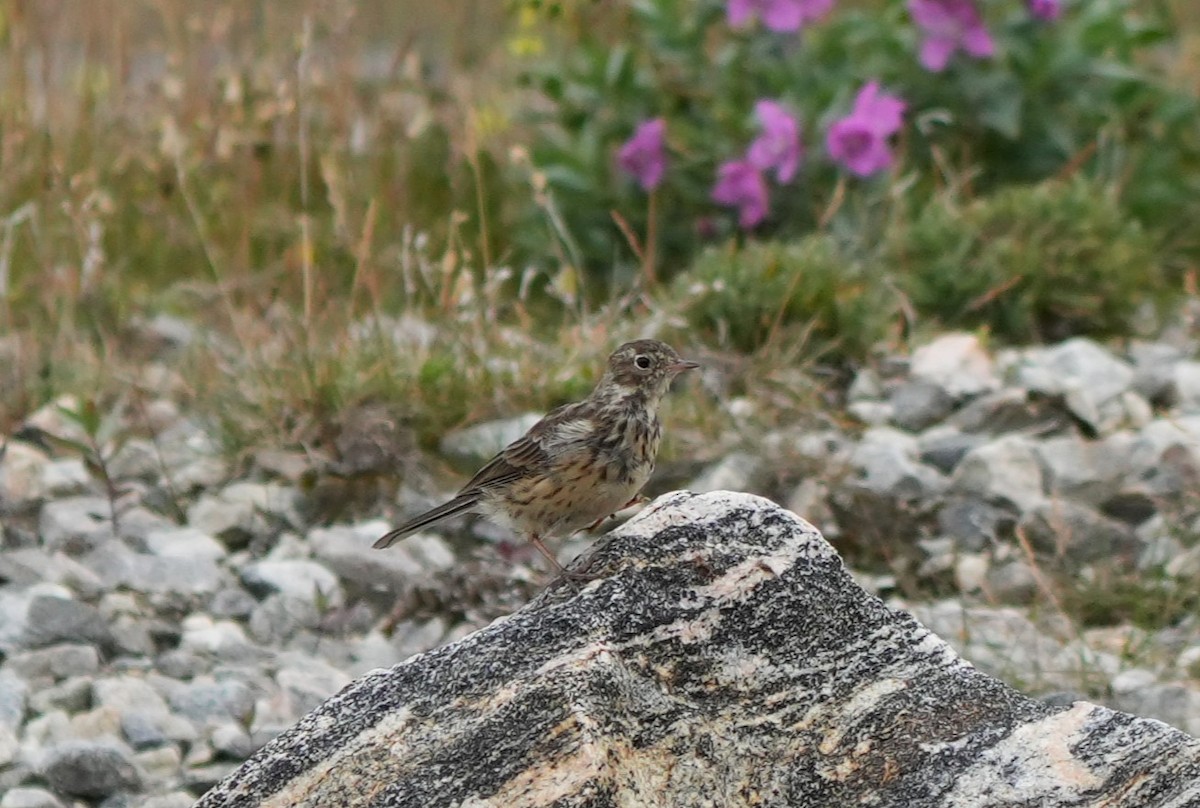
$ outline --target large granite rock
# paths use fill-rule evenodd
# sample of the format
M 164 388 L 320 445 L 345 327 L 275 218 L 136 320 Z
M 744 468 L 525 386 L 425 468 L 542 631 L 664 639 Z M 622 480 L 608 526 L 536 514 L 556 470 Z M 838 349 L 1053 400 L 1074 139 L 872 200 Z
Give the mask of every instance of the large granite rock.
M 855 585 L 834 551 L 806 522 L 760 498 L 721 492 L 668 495 L 612 535 L 590 557 L 598 578 L 578 588 L 558 583 L 522 610 L 466 638 L 353 682 L 267 746 L 199 801 L 198 808 L 258 806 L 845 806 L 1179 806 L 1200 804 L 1200 742 L 1161 723 L 1085 703 L 1057 707 L 1026 697 L 971 666 L 908 614 L 890 608 Z

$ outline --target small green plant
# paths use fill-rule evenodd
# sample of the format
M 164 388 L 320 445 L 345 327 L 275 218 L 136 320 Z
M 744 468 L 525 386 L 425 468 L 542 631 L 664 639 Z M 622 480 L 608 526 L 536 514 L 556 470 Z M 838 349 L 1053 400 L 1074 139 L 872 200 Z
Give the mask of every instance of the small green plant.
M 1111 626 L 1132 623 L 1144 629 L 1154 631 L 1176 625 L 1186 619 L 1194 620 L 1200 612 L 1200 596 L 1185 582 L 1173 580 L 1162 574 L 1132 576 L 1125 574 L 1110 572 L 1088 582 L 1081 582 L 1076 578 L 1073 582 L 1063 581 L 1060 594 L 1064 611 L 1085 627 Z
M 812 234 L 793 242 L 733 243 L 706 250 L 676 283 L 675 294 L 684 300 L 685 311 L 692 324 L 716 336 L 719 340 L 742 351 L 754 351 L 785 326 L 798 326 L 806 330 L 815 350 L 825 350 L 842 357 L 861 358 L 888 333 L 897 313 L 897 296 L 862 261 L 854 258 L 829 234 Z
M 43 433 L 44 437 L 78 453 L 89 468 L 100 477 L 104 484 L 109 507 L 111 524 L 114 533 L 119 533 L 119 514 L 117 504 L 121 492 L 109 469 L 111 459 L 119 450 L 123 442 L 120 417 L 116 411 L 103 415 L 94 397 L 86 397 L 75 406 L 58 405 L 56 409 L 65 418 L 77 426 L 84 436 L 82 440 Z
M 1156 240 L 1123 212 L 1113 192 L 1099 183 L 1080 179 L 1003 189 L 992 195 L 962 205 L 946 194 L 923 209 L 912 222 L 900 223 L 889 232 L 885 251 L 887 263 L 919 314 L 930 316 L 942 324 L 957 327 L 987 327 L 997 336 L 1010 341 L 1054 340 L 1077 334 L 1106 335 L 1128 330 L 1144 304 L 1162 302 L 1176 291 L 1160 260 Z

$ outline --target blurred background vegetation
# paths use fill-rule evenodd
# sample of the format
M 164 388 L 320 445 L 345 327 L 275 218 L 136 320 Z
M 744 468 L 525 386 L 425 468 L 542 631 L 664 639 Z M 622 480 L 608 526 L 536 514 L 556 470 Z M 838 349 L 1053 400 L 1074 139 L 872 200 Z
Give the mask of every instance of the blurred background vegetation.
M 1200 10 L 1187 1 L 1079 0 L 1053 22 L 1032 21 L 1021 0 L 991 0 L 980 5 L 999 47 L 994 60 L 956 59 L 947 71 L 931 74 L 916 62 L 917 34 L 901 2 L 845 2 L 797 35 L 730 27 L 717 0 L 379 2 L 314 0 L 240 2 L 9 0 L 0 6 L 0 428 L 10 432 L 28 413 L 67 392 L 107 401 L 157 392 L 144 376 L 147 322 L 169 313 L 201 335 L 173 357 L 178 394 L 220 425 L 230 446 L 316 440 L 345 407 L 387 400 L 427 443 L 450 426 L 515 409 L 547 407 L 581 394 L 612 342 L 645 329 L 727 358 L 735 390 L 763 393 L 783 414 L 810 400 L 788 371 L 807 361 L 852 368 L 921 329 L 960 326 L 1014 342 L 1146 329 L 1190 288 L 1200 250 Z M 762 97 L 782 98 L 800 117 L 807 154 L 798 181 L 773 191 L 769 219 L 750 233 L 710 198 L 715 169 L 754 135 L 753 102 Z M 823 154 L 822 134 L 871 78 L 904 98 L 908 108 L 892 171 L 865 181 L 842 174 Z M 652 226 L 646 195 L 616 168 L 613 155 L 641 120 L 665 117 L 671 163 Z M 688 417 L 711 426 L 720 407 L 696 401 Z

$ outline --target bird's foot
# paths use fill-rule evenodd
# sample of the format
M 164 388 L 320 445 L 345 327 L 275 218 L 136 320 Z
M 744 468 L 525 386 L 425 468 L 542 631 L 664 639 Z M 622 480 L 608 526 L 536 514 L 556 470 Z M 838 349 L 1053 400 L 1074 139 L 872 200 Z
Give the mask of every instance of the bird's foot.
M 561 564 L 553 553 L 549 550 L 538 536 L 532 535 L 529 542 L 544 556 L 561 578 L 573 583 L 583 582 L 593 580 L 596 576 L 590 573 L 586 569 L 577 571 L 568 569 Z

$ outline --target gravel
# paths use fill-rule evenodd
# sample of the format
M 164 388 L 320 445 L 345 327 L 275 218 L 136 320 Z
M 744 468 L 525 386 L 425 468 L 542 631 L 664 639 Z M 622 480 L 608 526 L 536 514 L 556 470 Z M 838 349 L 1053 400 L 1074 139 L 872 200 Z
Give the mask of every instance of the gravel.
M 154 444 L 137 437 L 124 442 L 111 467 L 124 488 L 115 529 L 104 486 L 80 459 L 11 438 L 0 463 L 0 808 L 66 806 L 79 799 L 106 805 L 182 806 L 355 677 L 421 653 L 489 623 L 539 589 L 523 548 L 483 547 L 460 522 L 408 537 L 384 553 L 370 548 L 389 523 L 377 517 L 318 525 L 308 521 L 302 475 L 272 476 L 270 463 L 237 480 L 217 441 L 175 401 L 150 402 L 159 432 Z M 776 496 L 821 528 L 886 599 L 904 581 L 907 607 L 978 666 L 1033 693 L 1055 698 L 1074 693 L 1200 733 L 1200 625 L 1194 614 L 1141 636 L 1135 646 L 1111 648 L 1071 627 L 1044 599 L 1046 582 L 1059 576 L 1100 598 L 1111 575 L 1140 575 L 1166 592 L 1166 605 L 1185 601 L 1200 581 L 1200 502 L 1200 362 L 1174 346 L 1135 341 L 1122 352 L 1087 340 L 991 353 L 973 334 L 944 334 L 891 363 L 858 372 L 833 427 L 803 431 L 783 427 L 714 454 L 672 478 L 700 490 L 733 488 Z M 532 424 L 533 413 L 447 434 L 442 451 L 467 465 L 485 458 Z M 31 418 L 51 430 L 70 430 L 48 407 Z M 401 503 L 440 496 L 409 480 Z M 913 583 L 940 594 L 933 603 L 910 597 Z M 162 339 L 181 340 L 185 331 L 166 324 Z

